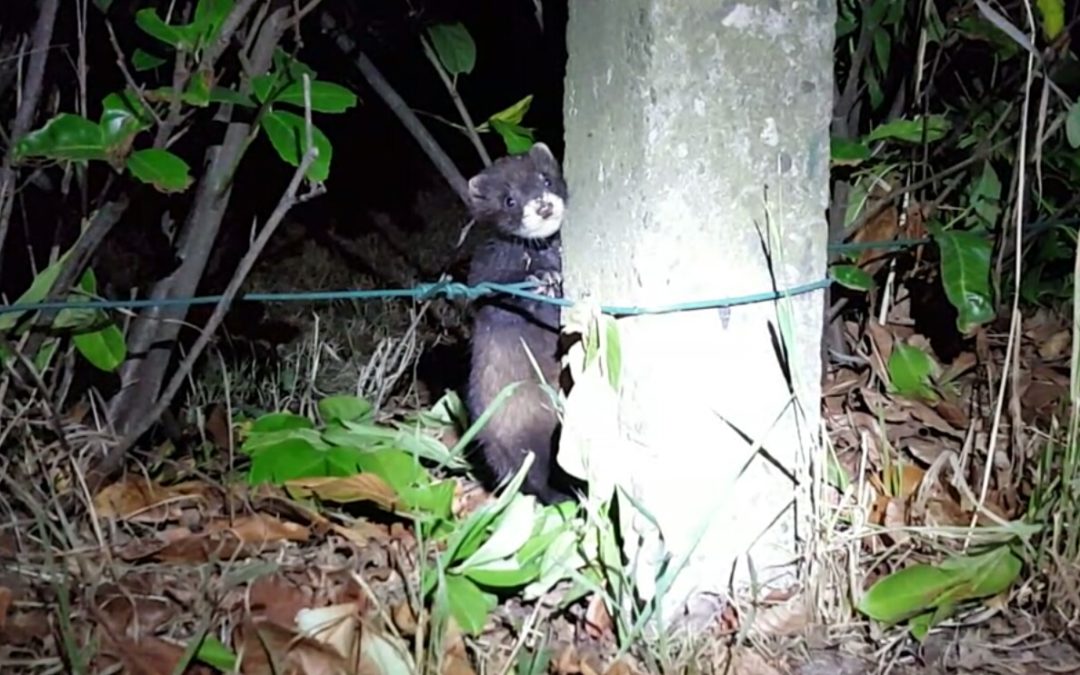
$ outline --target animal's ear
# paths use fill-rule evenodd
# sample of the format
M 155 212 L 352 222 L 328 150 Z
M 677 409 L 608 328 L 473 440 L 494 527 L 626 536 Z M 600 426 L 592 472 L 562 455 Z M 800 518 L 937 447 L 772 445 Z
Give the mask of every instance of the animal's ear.
M 486 178 L 483 174 L 478 174 L 469 179 L 468 184 L 468 191 L 470 199 L 475 202 L 476 200 L 483 199 L 488 186 L 488 182 Z
M 530 156 L 543 162 L 558 165 L 553 154 L 549 147 L 544 142 L 537 142 L 530 148 L 529 152 Z

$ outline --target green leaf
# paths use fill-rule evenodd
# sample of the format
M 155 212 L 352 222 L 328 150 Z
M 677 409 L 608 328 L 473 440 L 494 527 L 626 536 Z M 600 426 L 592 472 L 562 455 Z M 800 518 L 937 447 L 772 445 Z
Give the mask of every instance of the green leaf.
M 452 77 L 464 73 L 470 73 L 475 66 L 476 54 L 476 48 L 473 39 L 464 25 L 458 22 L 451 24 L 439 24 L 431 26 L 426 30 L 443 67 Z
M 971 232 L 953 230 L 943 231 L 939 228 L 928 226 L 941 253 L 940 263 L 942 283 L 947 297 L 958 313 L 956 325 L 961 333 L 967 335 L 978 326 L 991 321 L 994 316 L 990 286 L 991 243 L 987 237 Z
M 365 453 L 354 449 L 338 447 L 318 447 L 312 443 L 310 439 L 299 437 L 287 437 L 274 443 L 261 446 L 257 452 L 252 454 L 251 465 L 248 477 L 249 483 L 256 484 L 267 482 L 278 485 L 292 479 L 312 477 L 352 476 L 360 470 L 359 461 Z
M 80 333 L 73 336 L 73 342 L 76 348 L 88 362 L 102 371 L 113 372 L 126 360 L 126 345 L 123 334 L 117 326 L 111 323 L 103 329 L 92 333 Z
M 901 395 L 933 401 L 937 401 L 937 395 L 931 385 L 931 376 L 934 371 L 934 363 L 930 356 L 917 347 L 898 343 L 893 350 L 888 363 L 888 371 L 894 390 Z
M 482 631 L 489 615 L 497 605 L 497 599 L 494 595 L 484 592 L 472 581 L 464 577 L 456 575 L 446 575 L 445 580 L 445 589 L 450 611 L 462 630 L 471 635 L 477 635 Z
M 181 192 L 187 189 L 193 181 L 189 171 L 190 167 L 184 160 L 167 150 L 151 148 L 134 152 L 127 162 L 127 167 L 135 177 L 144 183 L 149 184 L 159 191 L 164 193 Z
M 273 146 L 283 160 L 295 167 L 299 166 L 302 155 L 307 149 L 304 117 L 285 111 L 272 111 L 265 116 L 263 126 Z M 307 177 L 314 182 L 321 182 L 327 180 L 332 152 L 332 148 L 328 139 L 317 127 L 313 127 L 313 139 L 318 155 L 308 169 Z
M 1064 0 L 1037 0 L 1037 4 L 1042 21 L 1042 27 L 1044 35 L 1048 41 L 1053 41 L 1061 32 L 1064 28 L 1065 22 L 1065 11 Z
M 852 166 L 857 165 L 870 158 L 871 154 L 870 148 L 860 141 L 835 137 L 831 139 L 831 156 L 833 164 L 839 166 Z
M 510 125 L 519 125 L 530 107 L 534 96 L 530 94 L 507 108 L 493 114 L 489 118 L 489 122 L 500 121 Z
M 191 28 L 199 32 L 203 45 L 216 39 L 223 23 L 235 4 L 234 0 L 198 0 Z
M 345 87 L 331 82 L 315 80 L 310 83 L 311 95 L 311 109 L 316 112 L 331 113 L 341 113 L 355 106 L 357 101 L 357 96 Z M 302 81 L 290 84 L 275 98 L 275 102 L 287 103 L 304 108 L 304 86 Z
M 870 142 L 888 139 L 893 139 L 910 143 L 919 143 L 923 141 L 924 125 L 925 129 L 926 142 L 934 142 L 943 138 L 951 127 L 949 121 L 943 115 L 932 115 L 925 119 L 920 116 L 912 120 L 901 119 L 886 123 L 876 128 L 867 135 L 864 140 Z
M 15 305 L 32 304 L 42 302 L 57 279 L 62 266 L 70 253 L 66 253 L 56 261 L 40 272 L 32 281 L 28 289 L 15 301 Z M 5 332 L 15 327 L 24 312 L 8 312 L 0 315 L 0 332 Z
M 1069 144 L 1074 149 L 1080 147 L 1080 99 L 1070 105 L 1066 120 L 1066 137 Z
M 328 423 L 332 421 L 352 421 L 367 420 L 373 410 L 373 406 L 369 401 L 353 395 L 338 395 L 321 399 L 318 404 L 319 413 L 323 420 Z
M 258 106 L 251 97 L 226 87 L 215 86 L 210 90 L 208 100 L 212 103 L 226 103 L 240 106 L 248 108 L 254 108 Z
M 140 48 L 136 48 L 132 56 L 132 61 L 133 67 L 136 72 L 143 72 L 153 69 L 168 62 L 163 58 L 150 53 Z
M 89 160 L 106 158 L 106 146 L 104 134 L 100 126 L 81 116 L 67 113 L 60 113 L 38 130 L 28 133 L 16 144 L 15 159 L 30 156 L 41 156 L 63 160 Z
M 148 111 L 139 98 L 129 91 L 109 93 L 102 101 L 103 109 L 99 123 L 105 146 L 111 150 L 127 145 L 129 140 L 140 131 L 150 128 L 152 124 L 152 118 Z
M 530 130 L 520 126 L 507 123 L 500 120 L 491 120 L 490 123 L 492 127 L 502 138 L 509 154 L 522 154 L 528 151 L 533 144 L 532 132 Z
M 60 343 L 59 338 L 51 337 L 46 339 L 38 351 L 33 360 L 34 369 L 39 373 L 44 373 L 47 369 Z M 0 356 L 3 356 L 0 362 L 6 360 L 7 355 L 0 349 Z
M 614 391 L 618 392 L 620 387 L 622 358 L 621 351 L 621 343 L 617 323 L 614 318 L 604 314 L 602 318 L 606 325 L 606 356 L 605 363 L 609 383 Z
M 874 619 L 887 625 L 891 625 L 922 612 L 933 603 L 935 599 L 959 582 L 956 577 L 930 565 L 916 564 L 880 579 L 867 591 L 858 604 L 859 611 Z
M 83 308 L 67 308 L 59 311 L 53 320 L 52 327 L 59 330 L 73 329 L 77 331 L 86 332 L 91 330 L 98 324 L 107 321 L 106 314 L 99 309 Z M 96 278 L 92 269 L 88 268 L 84 272 L 78 285 L 82 293 L 74 293 L 67 296 L 67 301 L 71 302 L 94 297 L 97 293 Z
M 493 562 L 512 557 L 530 538 L 536 517 L 535 503 L 530 500 L 518 499 L 512 501 L 499 519 L 494 532 L 481 546 L 450 572 L 468 574 L 471 569 L 482 569 Z
M 251 436 L 273 432 L 303 429 L 314 429 L 314 424 L 306 417 L 287 412 L 272 412 L 262 416 L 253 423 L 250 432 Z
M 858 291 L 870 291 L 873 287 L 873 277 L 864 270 L 854 265 L 837 265 L 831 268 L 831 277 L 846 288 Z
M 983 171 L 978 181 L 972 184 L 969 193 L 970 203 L 980 220 L 980 225 L 984 227 L 992 227 L 996 224 L 1000 211 L 1001 183 L 991 163 L 988 161 L 984 163 Z
M 192 31 L 186 26 L 171 26 L 163 21 L 156 13 L 155 8 L 144 8 L 137 12 L 135 18 L 136 25 L 147 34 L 179 50 L 190 51 L 193 47 Z
M 212 635 L 207 634 L 204 638 L 197 651 L 195 657 L 198 660 L 224 672 L 230 672 L 236 669 L 236 655 L 225 645 Z

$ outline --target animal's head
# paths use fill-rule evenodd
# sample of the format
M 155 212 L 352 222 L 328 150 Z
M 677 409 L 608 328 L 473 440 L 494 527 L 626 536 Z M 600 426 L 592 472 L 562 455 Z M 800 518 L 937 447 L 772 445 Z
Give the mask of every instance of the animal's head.
M 545 143 L 537 143 L 525 154 L 500 158 L 468 181 L 473 216 L 479 221 L 491 223 L 508 234 L 528 239 L 543 239 L 554 235 L 561 226 L 565 212 L 567 191 L 558 163 Z

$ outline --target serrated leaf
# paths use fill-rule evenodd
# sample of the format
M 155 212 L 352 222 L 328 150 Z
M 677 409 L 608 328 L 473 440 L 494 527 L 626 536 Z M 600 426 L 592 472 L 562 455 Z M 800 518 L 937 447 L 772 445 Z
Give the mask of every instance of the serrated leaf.
M 181 192 L 187 189 L 194 180 L 189 173 L 190 167 L 184 160 L 167 150 L 152 148 L 134 152 L 127 162 L 127 167 L 135 177 L 144 183 L 149 184 L 159 191 L 164 193 Z
M 427 31 L 437 55 L 443 67 L 452 77 L 463 73 L 467 74 L 471 72 L 475 66 L 476 54 L 475 44 L 470 34 L 463 24 L 459 23 L 451 24 L 437 24 L 429 27 Z
M 171 26 L 163 21 L 157 14 L 155 9 L 151 7 L 139 10 L 136 14 L 135 19 L 136 25 L 147 34 L 179 50 L 189 51 L 194 47 L 188 27 Z
M 934 364 L 929 355 L 917 347 L 904 344 L 899 344 L 894 347 L 889 359 L 888 368 L 890 380 L 896 392 L 902 395 L 934 401 L 938 399 L 931 385 L 931 376 L 934 371 Z
M 923 141 L 925 125 L 925 142 L 934 142 L 944 137 L 951 127 L 951 123 L 943 115 L 931 115 L 925 119 L 920 116 L 913 120 L 900 119 L 882 124 L 869 133 L 865 138 L 866 143 L 887 139 L 893 139 L 910 143 L 919 143 Z
M 299 166 L 301 157 L 307 148 L 304 117 L 285 111 L 272 111 L 264 117 L 263 126 L 273 146 L 283 160 L 295 167 Z M 317 127 L 313 127 L 313 139 L 318 155 L 308 169 L 307 177 L 314 182 L 324 182 L 328 176 L 332 152 L 332 147 L 328 139 Z
M 941 280 L 947 297 L 958 313 L 956 324 L 962 334 L 967 335 L 977 327 L 990 321 L 994 316 L 989 279 L 992 249 L 989 239 L 976 233 L 956 230 L 942 231 L 938 228 L 930 228 L 941 254 Z
M 106 158 L 106 145 L 103 131 L 99 125 L 81 116 L 68 113 L 60 113 L 38 130 L 29 133 L 17 142 L 15 155 L 16 159 L 29 156 L 40 156 L 64 160 L 89 160 Z
M 834 165 L 841 166 L 855 166 L 870 158 L 871 152 L 870 148 L 860 141 L 835 137 L 831 139 L 831 158 Z
M 873 278 L 869 273 L 855 265 L 848 265 L 837 265 L 831 268 L 831 277 L 846 288 L 859 291 L 870 291 L 873 287 Z
M 1066 137 L 1069 144 L 1074 149 L 1080 147 L 1080 100 L 1079 100 L 1070 105 L 1066 119 Z
M 315 80 L 310 83 L 311 103 L 311 109 L 316 112 L 331 113 L 341 113 L 355 106 L 357 101 L 357 95 L 343 86 L 331 82 Z M 304 99 L 304 86 L 302 81 L 290 84 L 275 98 L 275 102 L 288 103 L 303 108 L 305 104 Z
M 136 72 L 143 72 L 151 70 L 168 62 L 166 59 L 150 53 L 140 48 L 136 48 L 132 56 L 132 63 L 133 67 Z
M 104 329 L 90 333 L 83 333 L 75 334 L 72 339 L 76 348 L 88 362 L 102 371 L 113 372 L 126 360 L 126 345 L 123 334 L 115 324 L 110 324 Z

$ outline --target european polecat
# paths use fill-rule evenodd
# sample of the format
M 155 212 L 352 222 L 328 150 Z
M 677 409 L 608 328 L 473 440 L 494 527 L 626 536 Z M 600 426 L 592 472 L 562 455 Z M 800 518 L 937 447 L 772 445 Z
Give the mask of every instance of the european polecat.
M 557 390 L 560 369 L 557 354 L 559 331 L 559 306 L 502 293 L 480 299 L 474 312 L 467 403 L 473 421 L 482 414 L 506 385 L 518 381 L 523 382 L 477 434 L 485 463 L 497 482 L 507 478 L 519 469 L 528 449 L 536 455 L 521 489 L 547 504 L 572 498 L 559 484 L 562 474 L 553 462 L 558 420 L 550 395 L 537 384 L 537 373 L 529 356 L 530 352 L 548 384 Z M 478 248 L 470 265 L 468 282 L 518 283 L 529 280 L 541 284 L 540 293 L 553 297 L 561 297 L 561 248 L 559 232 L 566 205 L 567 189 L 556 160 L 547 145 L 537 142 L 526 154 L 501 158 L 469 181 L 471 211 L 479 226 L 493 226 L 492 238 Z

